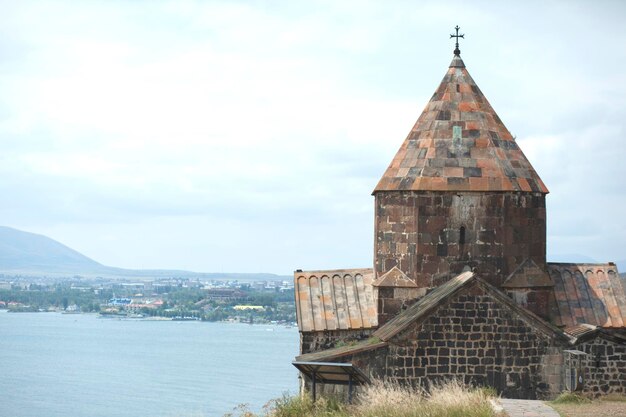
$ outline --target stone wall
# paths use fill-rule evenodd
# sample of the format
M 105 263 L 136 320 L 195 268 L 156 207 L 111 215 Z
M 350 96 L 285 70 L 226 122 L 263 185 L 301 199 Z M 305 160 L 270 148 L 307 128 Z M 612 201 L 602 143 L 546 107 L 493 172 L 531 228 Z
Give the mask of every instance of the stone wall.
M 549 322 L 551 318 L 551 311 L 559 308 L 556 304 L 556 300 L 553 287 L 538 287 L 534 288 L 512 288 L 514 289 L 504 288 L 505 292 L 519 305 L 532 312 Z
M 338 342 L 347 343 L 367 339 L 376 329 L 359 329 L 357 330 L 341 330 L 310 332 L 300 332 L 300 354 L 303 354 L 315 352 L 335 347 Z
M 342 359 L 362 364 L 367 374 L 407 385 L 428 387 L 432 383 L 457 377 L 466 383 L 479 386 L 492 386 L 505 397 L 533 399 L 538 398 L 552 398 L 562 390 L 561 366 L 562 362 L 561 348 L 553 338 L 539 331 L 488 295 L 481 293 L 475 288 L 469 293 L 458 296 L 447 304 L 440 307 L 422 323 L 417 323 L 389 341 L 389 346 L 385 348 L 384 362 L 378 361 L 380 369 L 373 369 L 368 363 L 375 357 L 381 357 L 380 352 L 369 352 Z
M 577 346 L 576 348 L 588 354 L 582 358 L 580 364 L 584 380 L 583 385 L 583 393 L 596 397 L 612 393 L 626 394 L 626 344 L 616 342 L 600 337 L 596 337 L 595 339 L 588 341 Z
M 626 345 L 610 338 L 598 337 L 572 347 L 540 331 L 489 295 L 474 287 L 464 294 L 459 295 L 432 313 L 422 322 L 416 323 L 390 340 L 387 346 L 344 356 L 332 361 L 353 363 L 370 377 L 412 386 L 429 387 L 432 383 L 454 378 L 475 386 L 490 386 L 496 388 L 503 397 L 529 399 L 552 399 L 565 390 L 566 369 L 572 366 L 580 366 L 584 380 L 582 393 L 595 397 L 612 393 L 626 394 Z M 565 349 L 575 349 L 585 352 L 587 356 L 578 356 L 579 363 L 570 363 L 571 357 Z M 320 392 L 346 394 L 340 387 L 327 387 Z M 329 335 L 338 340 L 339 334 Z
M 539 376 L 540 381 L 539 386 L 541 393 L 540 397 L 543 399 L 553 399 L 566 389 L 565 380 L 565 374 L 563 346 L 551 346 L 541 358 L 541 362 L 539 368 L 540 375 Z
M 417 288 L 405 288 L 383 287 L 377 287 L 375 290 L 375 295 L 377 302 L 377 309 L 378 325 L 380 327 L 403 311 L 418 300 L 419 297 L 424 295 L 425 292 Z
M 436 282 L 438 276 L 445 280 L 448 275 L 460 273 L 466 265 L 477 268 L 483 278 L 497 287 L 525 258 L 531 258 L 541 267 L 545 266 L 546 216 L 544 195 L 536 193 L 484 193 L 380 192 L 375 194 L 375 270 L 379 275 L 397 266 L 421 287 L 431 287 L 439 285 L 444 281 Z

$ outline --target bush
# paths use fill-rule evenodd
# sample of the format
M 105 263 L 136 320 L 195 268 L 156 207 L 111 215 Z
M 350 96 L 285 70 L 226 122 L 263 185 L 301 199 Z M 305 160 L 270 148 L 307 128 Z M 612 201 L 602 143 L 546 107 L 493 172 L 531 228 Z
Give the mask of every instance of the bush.
M 350 415 L 346 411 L 347 406 L 343 404 L 334 398 L 330 398 L 320 397 L 314 404 L 309 393 L 302 396 L 293 396 L 283 395 L 283 397 L 272 401 L 266 405 L 267 413 L 265 414 L 269 417 L 347 417 Z
M 578 394 L 569 392 L 562 392 L 552 403 L 559 404 L 578 404 L 591 403 L 591 400 Z

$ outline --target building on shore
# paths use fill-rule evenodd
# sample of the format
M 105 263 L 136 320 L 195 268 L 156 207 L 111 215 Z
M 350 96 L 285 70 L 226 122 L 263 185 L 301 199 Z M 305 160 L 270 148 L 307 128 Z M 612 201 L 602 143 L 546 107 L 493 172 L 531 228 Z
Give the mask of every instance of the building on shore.
M 626 298 L 615 264 L 550 263 L 546 259 L 546 197 L 548 189 L 472 78 L 460 56 L 458 45 L 444 78 L 373 191 L 375 203 L 375 246 L 373 268 L 294 272 L 294 281 L 301 354 L 295 360 L 307 384 L 313 379 L 323 363 L 354 367 L 367 378 L 425 387 L 445 379 L 460 378 L 470 385 L 494 387 L 503 396 L 513 398 L 552 398 L 567 388 L 595 396 L 612 393 L 626 394 Z M 328 383 L 319 387 L 317 392 L 336 389 Z

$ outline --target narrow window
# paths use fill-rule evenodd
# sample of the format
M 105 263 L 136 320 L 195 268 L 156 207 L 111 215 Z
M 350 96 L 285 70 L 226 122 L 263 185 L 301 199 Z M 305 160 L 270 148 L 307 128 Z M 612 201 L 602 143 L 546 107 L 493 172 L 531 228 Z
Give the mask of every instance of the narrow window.
M 466 230 L 464 226 L 461 226 L 460 228 L 459 239 L 459 243 L 460 245 L 464 245 L 465 243 L 465 232 Z
M 437 256 L 441 256 L 443 257 L 448 256 L 448 247 L 447 234 L 444 228 L 439 233 L 439 237 L 437 247 Z

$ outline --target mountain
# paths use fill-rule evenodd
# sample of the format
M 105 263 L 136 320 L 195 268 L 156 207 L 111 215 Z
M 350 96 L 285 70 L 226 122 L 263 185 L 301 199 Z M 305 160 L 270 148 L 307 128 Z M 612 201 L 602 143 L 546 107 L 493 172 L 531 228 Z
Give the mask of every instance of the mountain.
M 201 273 L 179 270 L 138 270 L 118 268 L 106 266 L 46 236 L 22 231 L 8 227 L 0 226 L 0 273 L 10 275 L 48 276 L 52 277 L 73 276 L 119 278 L 167 278 L 171 277 L 213 279 L 221 278 L 226 279 L 249 280 L 277 280 L 292 279 L 292 277 L 266 273 Z
M 13 229 L 8 227 L 0 226 L 0 270 L 21 270 L 28 269 L 55 272 L 67 272 L 94 271 L 104 267 L 101 264 L 58 242 L 45 236 Z

